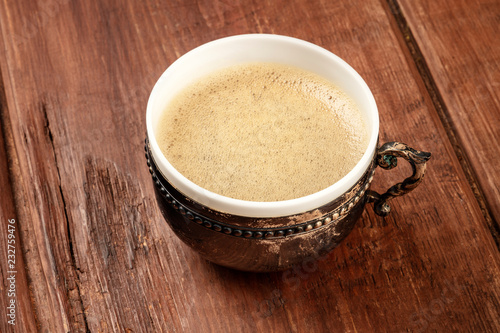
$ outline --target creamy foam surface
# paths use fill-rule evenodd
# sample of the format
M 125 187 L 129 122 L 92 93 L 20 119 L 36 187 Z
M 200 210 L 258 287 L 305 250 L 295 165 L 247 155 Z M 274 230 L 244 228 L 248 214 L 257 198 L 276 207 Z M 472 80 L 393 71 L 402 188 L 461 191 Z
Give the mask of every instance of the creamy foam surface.
M 252 63 L 234 66 L 214 72 L 182 90 L 168 105 L 161 117 L 156 129 L 156 137 L 162 152 L 173 166 L 188 179 L 207 190 L 232 198 L 253 201 L 279 201 L 302 197 L 322 190 L 338 181 L 350 171 L 361 158 L 368 145 L 368 131 L 361 114 L 350 97 L 331 83 L 317 75 L 297 68 L 276 64 Z

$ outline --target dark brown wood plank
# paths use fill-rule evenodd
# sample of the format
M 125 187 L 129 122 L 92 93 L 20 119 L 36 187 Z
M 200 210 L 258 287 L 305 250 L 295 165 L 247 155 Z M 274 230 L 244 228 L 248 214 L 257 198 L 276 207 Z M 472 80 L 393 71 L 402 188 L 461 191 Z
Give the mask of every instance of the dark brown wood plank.
M 36 332 L 36 323 L 29 291 L 23 255 L 23 248 L 19 230 L 21 226 L 15 210 L 14 197 L 10 179 L 11 174 L 9 166 L 15 164 L 15 156 L 7 157 L 7 150 L 14 151 L 12 144 L 12 137 L 4 137 L 4 133 L 11 133 L 10 126 L 6 117 L 6 100 L 2 81 L 0 81 L 0 118 L 1 122 L 0 131 L 0 251 L 0 319 L 0 332 Z
M 41 3 L 3 0 L 0 22 L 2 44 L 0 61 L 8 111 L 3 117 L 10 121 L 13 145 L 7 153 L 18 158 L 14 171 L 17 210 L 34 308 L 40 331 L 58 332 L 143 331 L 227 332 L 444 331 L 494 331 L 499 329 L 499 255 L 469 184 L 389 9 L 379 1 L 352 1 L 348 2 L 312 1 L 245 2 L 143 1 L 70 2 L 63 0 Z M 143 154 L 145 106 L 151 86 L 168 64 L 193 47 L 221 36 L 251 32 L 266 32 L 284 34 L 310 40 L 333 51 L 353 65 L 372 88 L 381 114 L 381 141 L 397 139 L 435 154 L 422 187 L 394 201 L 392 215 L 382 220 L 368 206 L 354 232 L 331 254 L 285 272 L 270 274 L 249 274 L 218 267 L 202 260 L 177 239 L 163 221 L 157 209 Z M 408 168 L 399 171 L 377 172 L 374 187 L 381 190 L 405 175 Z
M 471 181 L 479 183 L 478 194 L 479 200 L 485 200 L 485 208 L 494 221 L 494 226 L 498 234 L 500 219 L 500 176 L 498 146 L 500 142 L 500 46 L 497 39 L 500 32 L 500 2 L 488 0 L 472 1 L 452 1 L 448 0 L 428 1 L 416 1 L 398 0 L 399 5 L 428 68 L 439 99 L 444 103 L 441 111 L 448 121 L 450 136 L 457 136 L 457 142 L 464 151 L 465 169 L 472 167 Z

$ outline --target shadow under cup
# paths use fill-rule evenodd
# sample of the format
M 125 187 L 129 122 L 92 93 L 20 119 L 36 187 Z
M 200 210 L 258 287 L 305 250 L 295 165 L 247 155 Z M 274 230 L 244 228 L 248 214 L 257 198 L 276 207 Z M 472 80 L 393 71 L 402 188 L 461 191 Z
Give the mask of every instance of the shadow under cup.
M 389 213 L 388 200 L 411 190 L 419 184 L 425 171 L 425 163 L 430 157 L 429 153 L 416 151 L 401 143 L 390 142 L 377 149 L 379 122 L 377 106 L 370 90 L 359 74 L 341 59 L 325 49 L 305 41 L 279 35 L 252 34 L 224 38 L 203 45 L 183 55 L 164 72 L 153 89 L 147 105 L 147 136 L 145 148 L 147 162 L 154 184 L 157 201 L 165 219 L 177 236 L 205 258 L 217 264 L 236 269 L 250 271 L 273 271 L 282 270 L 310 259 L 317 258 L 333 249 L 352 229 L 368 201 L 374 201 L 376 213 L 383 216 Z M 155 138 L 155 128 L 163 111 L 172 98 L 189 84 L 209 73 L 225 67 L 248 62 L 269 62 L 290 65 L 318 74 L 332 82 L 344 91 L 353 99 L 364 118 L 369 134 L 368 146 L 362 158 L 348 174 L 336 183 L 321 191 L 301 198 L 276 202 L 255 202 L 239 200 L 218 195 L 202 188 L 188 180 L 171 165 L 162 153 Z M 395 185 L 382 195 L 369 190 L 376 165 L 389 169 L 396 166 L 397 157 L 403 157 L 411 163 L 414 174 L 403 182 Z

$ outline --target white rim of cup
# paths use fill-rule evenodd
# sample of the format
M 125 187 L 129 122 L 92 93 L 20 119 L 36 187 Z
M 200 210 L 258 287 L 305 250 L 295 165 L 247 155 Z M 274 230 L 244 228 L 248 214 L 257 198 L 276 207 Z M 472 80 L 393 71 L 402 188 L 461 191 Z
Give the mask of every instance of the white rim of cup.
M 294 215 L 316 209 L 336 199 L 356 184 L 368 168 L 374 156 L 378 139 L 379 125 L 378 109 L 374 98 L 368 86 L 358 73 L 346 62 L 328 50 L 306 41 L 287 36 L 264 34 L 246 34 L 222 38 L 199 46 L 180 57 L 167 68 L 155 85 L 148 100 L 146 118 L 147 134 L 153 159 L 162 175 L 182 194 L 197 202 L 214 210 L 235 215 L 259 218 Z M 157 120 L 166 103 L 165 91 L 180 90 L 190 83 L 216 69 L 232 65 L 225 56 L 239 54 L 246 60 L 234 60 L 234 64 L 257 61 L 279 62 L 297 66 L 316 73 L 330 79 L 324 72 L 333 75 L 348 75 L 348 79 L 332 79 L 333 83 L 340 87 L 352 97 L 365 116 L 366 125 L 371 130 L 367 149 L 355 167 L 343 178 L 325 189 L 303 197 L 283 201 L 267 202 L 246 201 L 223 196 L 207 190 L 192 182 L 175 169 L 161 152 L 154 134 Z M 204 58 L 208 56 L 217 68 L 209 70 L 207 66 L 196 68 L 196 59 Z M 261 51 L 255 48 L 255 42 L 274 49 L 263 56 Z M 196 76 L 186 81 L 185 70 L 191 71 Z M 333 67 L 323 67 L 324 62 L 329 63 Z M 281 59 L 290 55 L 292 59 Z M 299 54 L 293 57 L 292 51 Z M 177 93 L 172 91 L 170 98 Z M 163 107 L 157 107 L 160 102 Z M 176 84 L 181 80 L 183 84 Z

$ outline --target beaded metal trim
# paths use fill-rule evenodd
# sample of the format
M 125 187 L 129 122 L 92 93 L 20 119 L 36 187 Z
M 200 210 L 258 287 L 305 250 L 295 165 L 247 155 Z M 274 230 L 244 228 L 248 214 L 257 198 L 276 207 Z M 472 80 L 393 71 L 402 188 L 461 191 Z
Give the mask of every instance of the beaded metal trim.
M 223 223 L 206 217 L 199 214 L 188 208 L 173 197 L 163 185 L 152 167 L 148 149 L 148 143 L 146 139 L 145 154 L 149 171 L 155 185 L 171 207 L 184 216 L 190 221 L 193 221 L 199 225 L 214 231 L 237 237 L 241 237 L 253 239 L 268 239 L 277 238 L 295 235 L 307 232 L 314 229 L 322 228 L 333 222 L 343 218 L 363 196 L 370 185 L 374 175 L 375 169 L 371 170 L 367 183 L 348 201 L 333 211 L 319 218 L 314 219 L 310 221 L 291 226 L 270 228 L 247 228 Z

